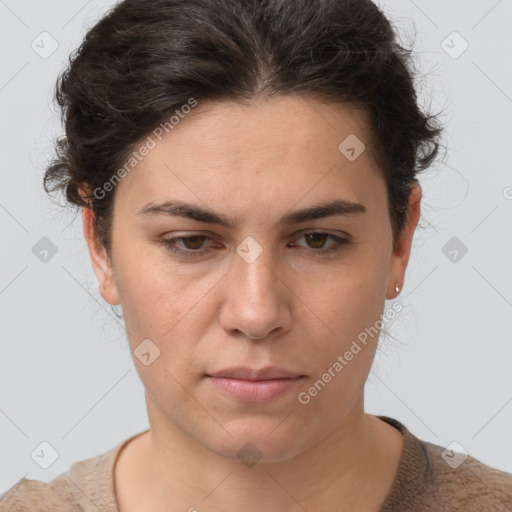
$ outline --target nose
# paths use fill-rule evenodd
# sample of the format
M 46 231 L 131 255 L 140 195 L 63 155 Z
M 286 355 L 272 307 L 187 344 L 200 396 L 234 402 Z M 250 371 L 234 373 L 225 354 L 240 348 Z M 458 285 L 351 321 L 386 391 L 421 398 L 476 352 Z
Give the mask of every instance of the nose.
M 257 337 L 251 336 L 250 334 L 246 333 L 249 338 L 255 340 L 259 340 L 264 338 L 269 334 L 265 334 L 261 336 Z
M 255 261 L 249 262 L 236 255 L 232 268 L 224 277 L 224 294 L 220 317 L 221 325 L 226 332 L 232 335 L 244 335 L 252 340 L 259 340 L 267 338 L 278 333 L 283 333 L 290 329 L 291 319 L 290 302 L 293 296 L 284 281 L 284 276 L 279 274 L 279 267 L 270 250 L 264 250 Z

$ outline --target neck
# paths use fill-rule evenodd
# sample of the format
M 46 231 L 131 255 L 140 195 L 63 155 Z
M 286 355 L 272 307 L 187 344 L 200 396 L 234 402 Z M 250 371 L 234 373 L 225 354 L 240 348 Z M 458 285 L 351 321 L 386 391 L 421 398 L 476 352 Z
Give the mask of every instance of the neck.
M 161 417 L 157 408 L 148 403 L 151 431 L 144 435 L 123 467 L 131 467 L 130 501 L 134 510 L 170 511 L 168 504 L 173 503 L 173 510 L 193 511 L 210 510 L 237 511 L 242 508 L 248 512 L 260 512 L 263 506 L 267 510 L 280 510 L 297 511 L 322 509 L 326 511 L 359 510 L 378 511 L 392 484 L 401 451 L 401 433 L 372 415 L 365 415 L 362 396 L 341 423 L 325 437 L 309 448 L 290 458 L 269 463 L 259 461 L 252 465 L 245 465 L 237 458 L 228 458 L 210 450 Z M 120 502 L 121 512 L 132 510 Z

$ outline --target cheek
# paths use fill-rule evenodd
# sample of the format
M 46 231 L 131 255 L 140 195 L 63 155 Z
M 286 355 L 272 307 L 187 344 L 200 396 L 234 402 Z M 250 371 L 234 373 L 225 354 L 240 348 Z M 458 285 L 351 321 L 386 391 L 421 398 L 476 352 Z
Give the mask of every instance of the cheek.
M 202 336 L 201 331 L 204 320 L 200 319 L 200 308 L 193 306 L 200 300 L 179 280 L 173 279 L 156 266 L 133 263 L 127 258 L 119 268 L 119 279 L 121 283 L 120 294 L 129 345 L 136 370 L 147 392 L 154 402 L 161 405 L 167 403 L 184 406 L 188 398 L 179 383 L 184 383 L 184 377 L 193 371 L 196 357 L 195 341 Z M 144 357 L 148 352 L 150 356 Z
M 347 379 L 343 386 L 351 388 L 353 384 L 362 383 L 366 377 L 374 357 L 382 323 L 382 317 L 387 286 L 387 273 L 384 263 L 373 255 L 369 257 L 362 254 L 355 262 L 337 272 L 332 273 L 328 285 L 326 280 L 323 293 L 318 288 L 316 294 L 309 294 L 308 304 L 321 320 L 323 334 L 314 344 L 322 349 L 314 351 L 311 355 L 316 367 L 322 370 L 334 366 L 339 356 L 345 359 L 342 371 L 339 365 L 331 370 L 337 377 L 333 381 L 339 383 Z M 312 316 L 308 323 L 315 322 L 320 326 L 318 319 Z M 336 388 L 338 384 L 331 384 L 330 388 Z
M 382 312 L 387 289 L 387 269 L 383 263 L 383 259 L 379 260 L 360 251 L 357 257 L 351 259 L 350 263 L 330 273 L 329 278 L 325 280 L 322 289 L 318 288 L 314 296 L 318 301 L 311 307 L 318 311 L 319 315 L 331 329 L 340 342 L 346 342 L 349 337 L 357 336 L 359 332 L 374 323 Z M 314 295 L 309 294 L 310 300 Z
M 309 349 L 309 360 L 317 372 L 304 388 L 300 407 L 306 407 L 305 416 L 318 414 L 318 418 L 325 417 L 326 408 L 331 411 L 328 422 L 332 427 L 344 418 L 343 416 L 350 407 L 361 395 L 375 356 L 381 323 L 381 317 L 384 303 L 381 295 L 375 292 L 372 280 L 367 278 L 353 281 L 351 288 L 331 297 L 330 303 L 324 303 L 323 317 L 332 332 L 320 339 L 315 340 L 314 346 Z
M 129 332 L 138 336 L 162 338 L 182 318 L 191 307 L 189 303 L 194 301 L 195 297 L 194 289 L 187 281 L 172 273 L 170 266 L 166 266 L 161 257 L 160 249 L 153 247 L 147 250 L 125 251 L 117 260 L 116 284 L 119 294 L 127 327 Z
M 163 265 L 153 253 L 142 256 L 142 251 L 135 255 L 126 253 L 119 260 L 117 276 L 118 280 L 117 285 L 119 292 L 131 351 L 142 381 L 150 386 L 154 379 L 158 379 L 164 387 L 169 385 L 167 370 L 178 378 L 186 372 L 194 369 L 198 347 L 196 342 L 201 339 L 211 320 L 208 291 L 216 281 L 208 279 L 198 281 L 182 275 L 173 267 Z M 159 352 L 158 358 L 147 368 L 136 359 L 136 351 L 142 341 L 148 339 L 156 345 L 155 353 Z

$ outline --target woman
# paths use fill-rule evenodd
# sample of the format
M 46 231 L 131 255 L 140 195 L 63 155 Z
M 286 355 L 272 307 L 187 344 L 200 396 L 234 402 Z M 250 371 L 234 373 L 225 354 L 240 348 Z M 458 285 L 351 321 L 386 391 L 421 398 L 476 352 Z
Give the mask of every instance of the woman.
M 407 51 L 398 45 L 391 24 L 370 0 L 124 0 L 92 28 L 58 84 L 57 98 L 65 116 L 66 134 L 45 177 L 46 191 L 64 189 L 69 202 L 82 207 L 84 233 L 102 297 L 111 305 L 121 305 L 134 362 L 145 389 L 150 428 L 97 457 L 75 463 L 70 472 L 46 484 L 25 478 L 3 495 L 0 510 L 207 511 L 258 510 L 317 511 L 512 511 L 512 475 L 414 437 L 397 419 L 365 413 L 363 391 L 385 319 L 384 303 L 400 293 L 420 212 L 421 190 L 416 175 L 436 158 L 441 130 L 434 117 L 418 109 Z

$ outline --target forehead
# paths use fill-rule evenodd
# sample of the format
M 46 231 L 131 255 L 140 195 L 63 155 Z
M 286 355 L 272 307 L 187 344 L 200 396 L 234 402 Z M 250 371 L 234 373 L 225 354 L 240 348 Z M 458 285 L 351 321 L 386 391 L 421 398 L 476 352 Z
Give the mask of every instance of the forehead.
M 233 201 L 238 197 L 247 200 L 258 198 L 272 202 L 289 195 L 301 197 L 316 192 L 320 196 L 335 186 L 344 198 L 361 202 L 369 183 L 381 180 L 373 155 L 373 147 L 366 113 L 350 105 L 338 103 L 322 103 L 313 97 L 295 95 L 253 100 L 248 105 L 230 101 L 198 103 L 191 115 L 183 115 L 179 122 L 159 140 L 154 137 L 155 146 L 121 182 L 116 193 L 124 195 L 135 208 L 157 198 L 192 198 L 210 200 L 215 197 Z
M 320 153 L 333 154 L 337 156 L 338 144 L 351 134 L 365 141 L 368 150 L 373 150 L 369 139 L 370 129 L 368 116 L 366 112 L 350 104 L 342 103 L 326 103 L 313 96 L 295 95 L 284 95 L 271 98 L 255 99 L 247 103 L 231 101 L 221 101 L 200 103 L 188 116 L 184 115 L 177 125 L 172 128 L 173 139 L 176 145 L 183 143 L 196 146 L 200 152 L 194 156 L 202 156 L 202 147 L 208 147 L 208 154 L 214 157 L 222 157 L 236 161 L 247 160 L 246 155 L 250 152 L 257 151 L 270 152 L 277 148 L 284 150 L 288 147 L 295 153 L 304 153 L 314 148 L 318 158 Z M 171 138 L 164 136 L 170 144 Z

